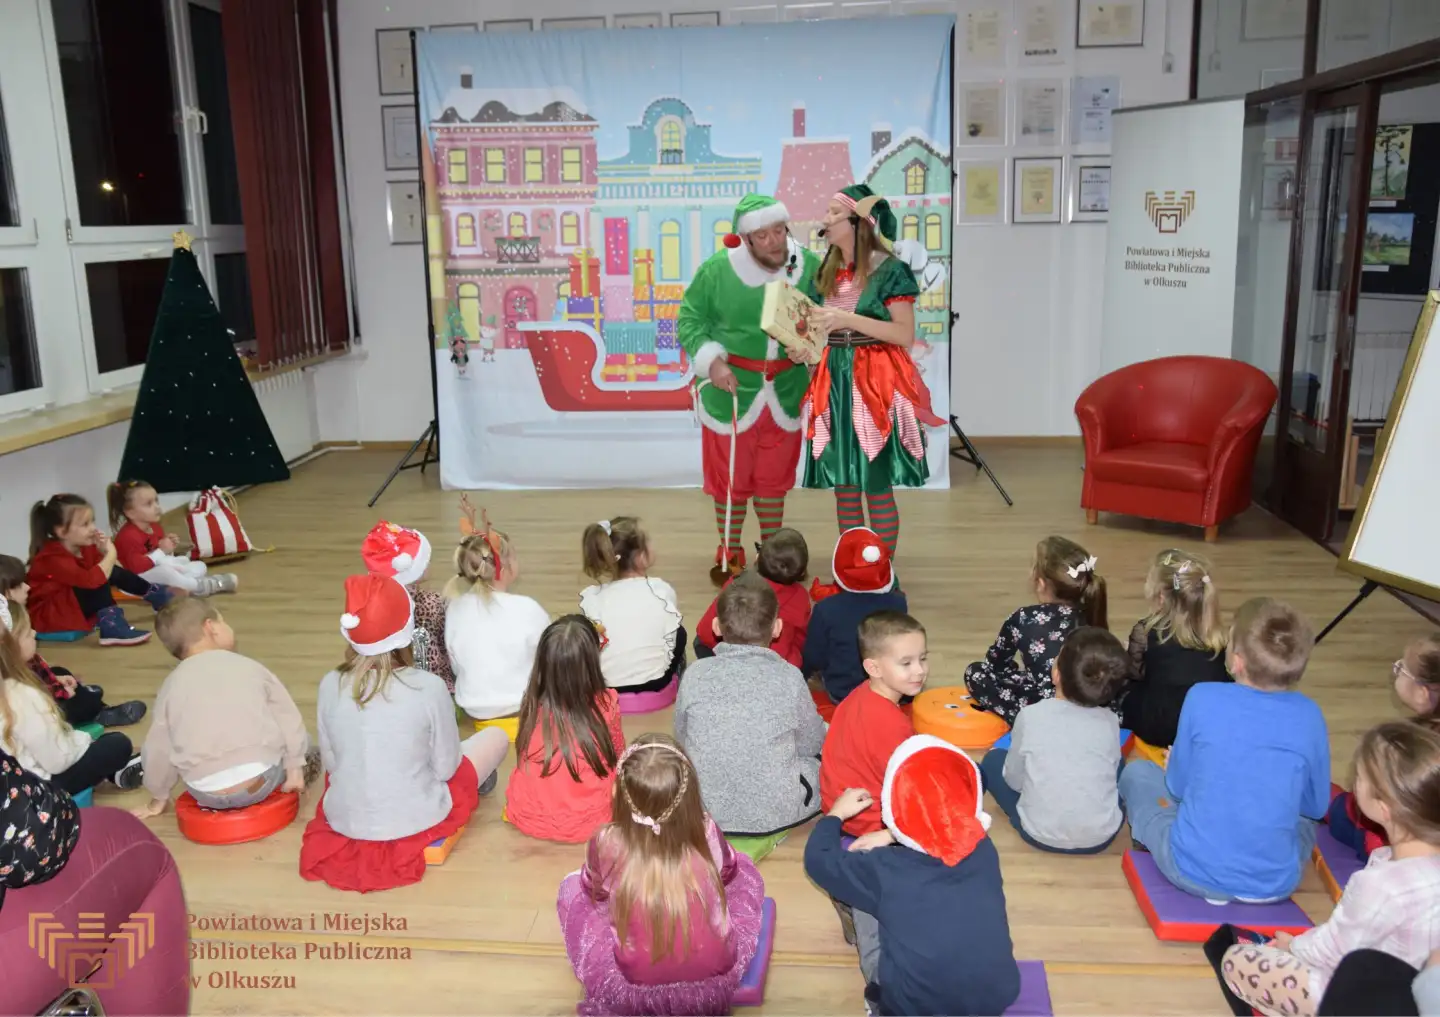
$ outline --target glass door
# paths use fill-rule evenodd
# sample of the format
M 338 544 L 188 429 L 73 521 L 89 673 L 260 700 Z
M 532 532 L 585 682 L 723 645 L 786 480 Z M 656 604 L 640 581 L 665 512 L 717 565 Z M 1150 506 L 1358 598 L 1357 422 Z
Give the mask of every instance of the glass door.
M 1317 541 L 1328 541 L 1334 528 L 1346 437 L 1345 425 L 1365 224 L 1364 216 L 1370 171 L 1378 87 L 1368 84 L 1321 96 L 1303 134 L 1304 155 L 1299 200 L 1299 252 L 1292 251 L 1293 268 L 1287 289 L 1286 340 L 1282 362 L 1282 412 L 1275 452 L 1274 511 Z

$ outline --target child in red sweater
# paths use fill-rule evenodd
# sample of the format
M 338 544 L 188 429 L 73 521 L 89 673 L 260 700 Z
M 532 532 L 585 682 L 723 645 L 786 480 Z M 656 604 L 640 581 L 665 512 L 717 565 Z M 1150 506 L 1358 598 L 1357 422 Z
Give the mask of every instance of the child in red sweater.
M 108 535 L 96 527 L 94 510 L 84 498 L 74 494 L 58 494 L 43 502 L 36 502 L 31 511 L 31 557 L 28 574 L 30 592 L 29 611 L 39 639 L 72 640 L 82 638 L 99 624 L 101 646 L 134 645 L 148 641 L 151 633 L 131 627 L 110 592 L 111 585 L 148 601 L 158 612 L 172 597 L 166 588 L 155 586 L 119 565 L 116 550 Z
M 795 667 L 800 667 L 812 608 L 809 594 L 803 585 L 808 569 L 808 547 L 802 534 L 792 528 L 781 528 L 761 544 L 757 552 L 756 570 L 773 588 L 779 602 L 779 618 L 782 624 L 781 632 L 770 645 L 771 649 Z M 693 646 L 697 659 L 713 656 L 716 644 L 720 641 L 717 611 L 718 596 L 699 621 Z
M 116 531 L 114 541 L 120 566 L 150 583 L 202 597 L 217 593 L 234 592 L 238 584 L 237 577 L 230 573 L 208 574 L 206 564 L 176 554 L 177 543 L 174 537 L 166 533 L 161 523 L 163 513 L 155 489 L 145 481 L 129 480 L 110 485 L 106 492 L 110 526 Z

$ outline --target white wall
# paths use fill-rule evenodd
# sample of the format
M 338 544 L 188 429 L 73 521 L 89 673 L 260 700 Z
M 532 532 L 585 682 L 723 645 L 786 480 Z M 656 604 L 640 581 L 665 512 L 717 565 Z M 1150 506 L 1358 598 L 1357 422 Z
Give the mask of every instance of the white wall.
M 726 21 L 786 17 L 782 8 L 718 4 L 710 0 L 593 0 L 492 0 L 482 6 L 470 0 L 345 0 L 339 11 L 340 99 L 343 116 L 359 310 L 358 330 L 366 357 L 328 373 L 320 387 L 320 435 L 373 441 L 415 438 L 431 414 L 423 268 L 419 246 L 390 246 L 387 235 L 385 181 L 407 176 L 383 171 L 380 106 L 403 99 L 378 95 L 375 30 L 526 17 L 532 19 L 608 15 L 637 11 L 725 10 Z M 1099 373 L 1100 305 L 1104 274 L 1105 225 L 975 226 L 955 229 L 951 299 L 961 317 L 953 337 L 952 408 L 971 435 L 1078 435 L 1071 407 L 1082 388 Z M 957 51 L 956 81 L 1003 77 L 1066 78 L 1076 75 L 1116 75 L 1122 79 L 1122 104 L 1144 105 L 1185 100 L 1188 89 L 1191 17 L 1189 0 L 1147 0 L 1144 47 L 1068 50 L 1065 64 L 1006 70 L 968 68 Z M 896 3 L 829 4 L 829 12 L 892 10 L 918 13 L 1013 5 L 1013 0 Z M 966 148 L 960 158 L 998 158 L 1012 151 Z M 1036 148 L 1022 154 L 1047 155 L 1073 151 Z M 385 412 L 359 412 L 359 408 L 379 405 Z M 1066 0 L 1072 26 L 1074 0 Z M 880 63 L 903 55 L 877 55 Z

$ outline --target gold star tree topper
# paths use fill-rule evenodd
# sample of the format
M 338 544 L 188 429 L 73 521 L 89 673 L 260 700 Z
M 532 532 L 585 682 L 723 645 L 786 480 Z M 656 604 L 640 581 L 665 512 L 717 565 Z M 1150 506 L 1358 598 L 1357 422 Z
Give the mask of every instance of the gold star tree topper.
M 177 249 L 191 250 L 192 237 L 183 229 L 173 234 L 174 247 Z

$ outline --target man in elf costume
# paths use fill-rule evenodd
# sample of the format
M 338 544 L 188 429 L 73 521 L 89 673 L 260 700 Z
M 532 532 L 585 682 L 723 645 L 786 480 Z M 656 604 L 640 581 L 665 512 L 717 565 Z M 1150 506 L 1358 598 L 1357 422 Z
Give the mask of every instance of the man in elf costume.
M 692 362 L 698 386 L 697 410 L 703 426 L 702 447 L 704 490 L 713 500 L 720 542 L 712 575 L 719 581 L 744 566 L 745 558 L 740 539 L 748 502 L 753 499 L 763 541 L 782 526 L 785 495 L 794 485 L 802 442 L 800 408 L 809 380 L 807 368 L 794 362 L 760 327 L 765 284 L 780 279 L 798 287 L 812 278 L 819 259 L 788 235 L 789 212 L 782 203 L 769 196 L 749 195 L 739 201 L 733 219 L 734 233 L 725 237 L 724 246 L 701 265 L 687 289 L 677 322 L 677 338 Z M 730 477 L 732 442 L 734 447 L 733 484 Z M 726 533 L 727 504 L 731 523 Z

